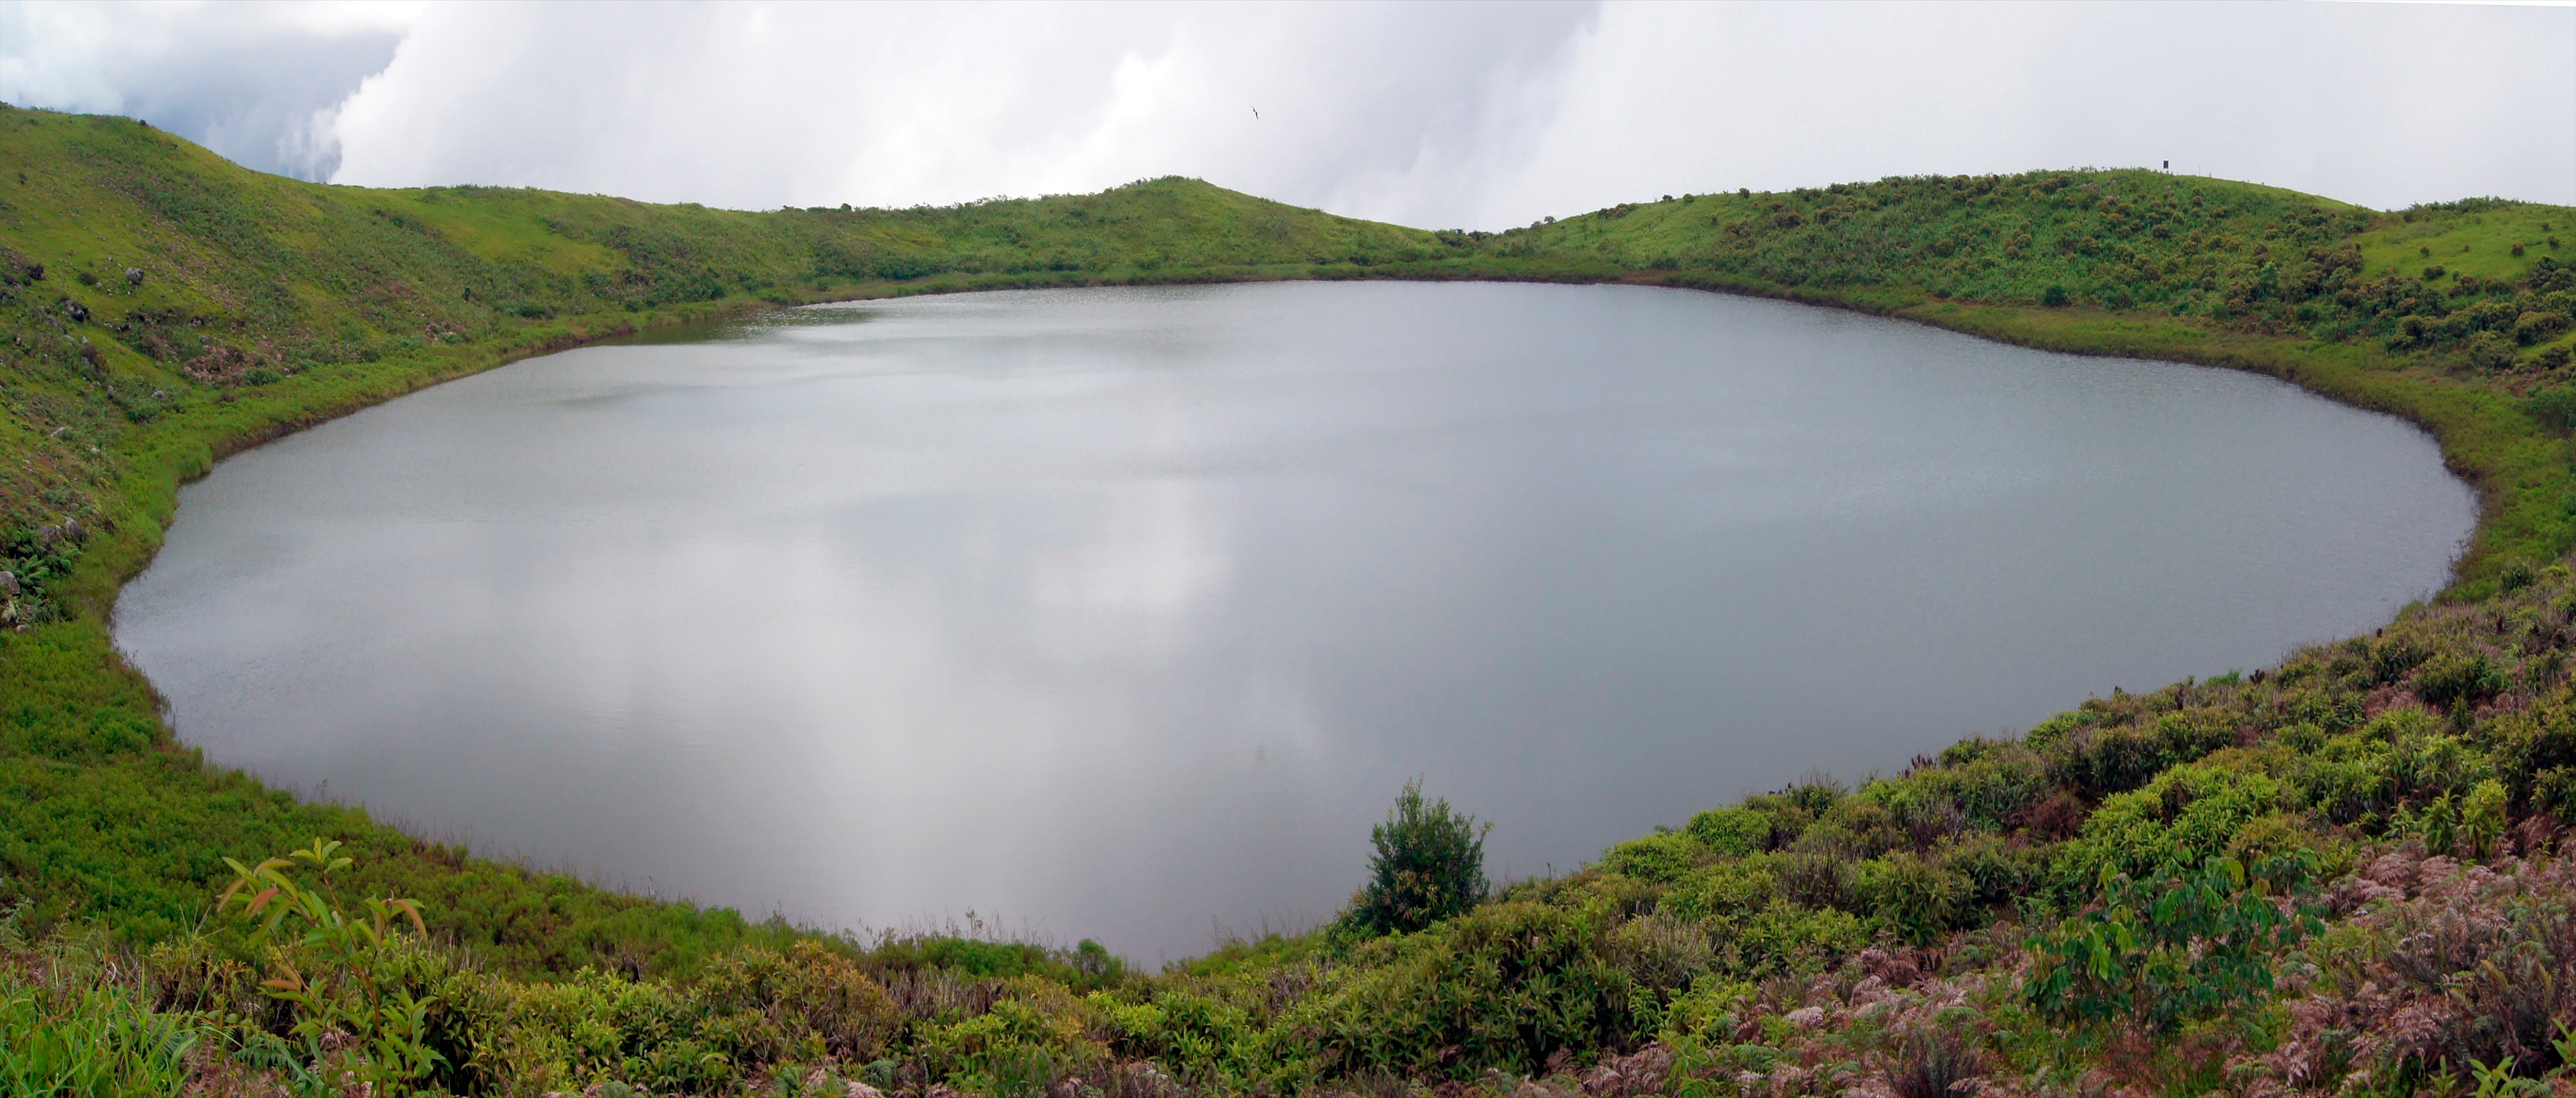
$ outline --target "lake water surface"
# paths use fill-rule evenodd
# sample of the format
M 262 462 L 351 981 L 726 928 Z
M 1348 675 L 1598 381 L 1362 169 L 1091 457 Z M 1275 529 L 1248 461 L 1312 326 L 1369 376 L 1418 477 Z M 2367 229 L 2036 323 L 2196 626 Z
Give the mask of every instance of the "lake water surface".
M 2017 731 L 2090 695 L 2270 663 L 2292 644 L 2362 632 L 2441 584 L 2475 507 L 2422 432 L 2240 372 L 2032 352 L 1909 325 L 1763 301 L 1619 286 L 1300 284 L 985 294 L 799 310 L 693 342 L 583 348 L 434 388 L 237 456 L 187 490 L 165 549 L 121 597 L 117 637 L 168 698 L 182 738 L 274 782 L 357 802 L 426 833 L 609 882 L 837 927 L 904 927 L 966 916 L 1064 941 L 1088 935 L 1144 961 L 1203 952 L 1214 934 L 1326 920 L 1362 877 L 1369 828 L 1408 776 L 1494 824 L 1488 862 L 1497 877 L 1571 869 L 1609 844 L 1811 770 L 1892 770 L 1965 734 Z

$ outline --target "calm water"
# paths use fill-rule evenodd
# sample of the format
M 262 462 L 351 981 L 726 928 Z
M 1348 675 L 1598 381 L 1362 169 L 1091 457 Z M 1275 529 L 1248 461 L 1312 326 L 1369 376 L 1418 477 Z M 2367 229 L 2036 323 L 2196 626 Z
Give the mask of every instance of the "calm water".
M 1496 876 L 1569 869 L 1612 843 L 1810 769 L 1893 769 L 1964 734 L 2018 730 L 2091 694 L 2270 663 L 2291 644 L 2365 631 L 2440 583 L 2475 506 L 2422 433 L 2243 373 L 2029 352 L 1887 321 L 1697 293 L 1607 287 L 1285 284 L 1219 288 L 990 294 L 813 309 L 697 342 L 580 349 L 429 390 L 234 458 L 189 490 L 162 555 L 122 596 L 118 638 L 169 698 L 180 734 L 219 761 L 501 854 L 658 892 L 836 926 L 904 927 L 966 916 L 1063 940 L 1089 935 L 1142 960 L 1202 952 L 1214 934 L 1328 919 L 1362 876 L 1367 830 L 1408 775 L 1493 823 Z

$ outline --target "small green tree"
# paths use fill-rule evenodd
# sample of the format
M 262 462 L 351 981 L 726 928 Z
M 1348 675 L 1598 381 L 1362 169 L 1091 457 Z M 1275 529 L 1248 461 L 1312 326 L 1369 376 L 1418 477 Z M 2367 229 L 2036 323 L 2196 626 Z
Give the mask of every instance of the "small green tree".
M 1372 828 L 1371 878 L 1341 918 L 1346 927 L 1370 935 L 1413 932 L 1469 910 L 1484 899 L 1490 887 L 1482 869 L 1483 839 L 1492 826 L 1453 811 L 1445 798 L 1425 799 L 1420 778 L 1406 782 L 1386 823 Z

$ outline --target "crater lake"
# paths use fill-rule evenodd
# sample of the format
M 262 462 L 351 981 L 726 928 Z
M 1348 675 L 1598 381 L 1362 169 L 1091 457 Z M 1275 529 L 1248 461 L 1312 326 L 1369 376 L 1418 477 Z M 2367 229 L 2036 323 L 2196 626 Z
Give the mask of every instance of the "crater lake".
M 651 892 L 839 929 L 961 929 L 1099 941 L 1142 961 L 1200 954 L 1222 937 L 1326 921 L 1363 879 L 1370 831 L 1408 777 L 1492 825 L 1487 868 L 1497 879 L 1572 870 L 1610 845 L 1820 768 L 1850 782 L 1973 735 L 2011 735 L 2092 695 L 2270 664 L 2293 645 L 2365 632 L 2444 584 L 2476 506 L 2422 431 L 2245 372 L 2031 351 L 1884 319 L 1682 290 L 1512 284 L 1288 283 L 923 297 L 791 310 L 675 340 L 580 348 L 436 387 L 234 456 L 188 489 L 159 558 L 120 597 L 117 640 L 166 697 L 178 734 L 213 760 L 491 854 Z

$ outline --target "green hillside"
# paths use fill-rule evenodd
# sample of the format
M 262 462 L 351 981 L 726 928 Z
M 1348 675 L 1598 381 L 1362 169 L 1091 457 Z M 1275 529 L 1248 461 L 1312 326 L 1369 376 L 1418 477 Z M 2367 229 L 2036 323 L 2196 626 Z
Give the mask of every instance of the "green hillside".
M 2252 184 L 2120 170 L 1910 178 L 1784 193 L 1678 196 L 1496 234 L 1421 231 L 1334 217 L 1170 178 L 1091 195 L 902 210 L 723 211 L 513 189 L 340 189 L 254 174 L 132 120 L 0 110 L 0 569 L 0 866 L 0 1093 L 631 1093 L 1178 1094 L 1182 1093 L 1943 1094 L 1972 1079 L 1988 1094 L 2563 1092 L 2576 1050 L 2576 875 L 2557 834 L 2576 814 L 2576 588 L 2562 559 L 2576 544 L 2569 209 L 2482 199 L 2386 214 Z M 150 559 L 180 483 L 240 447 L 434 382 L 576 343 L 785 303 L 978 288 L 1305 277 L 1620 281 L 1761 294 L 1892 315 L 2035 346 L 2256 368 L 2426 426 L 2485 506 L 2454 588 L 2373 635 L 2297 653 L 2278 667 L 2084 702 L 2014 740 L 1958 743 L 1889 778 L 1803 784 L 1711 810 L 1561 878 L 1370 899 L 1333 927 L 1237 945 L 1152 975 L 1097 951 L 933 936 L 858 942 L 620 894 L 418 841 L 346 807 L 307 803 L 212 767 L 172 740 L 149 685 L 117 659 L 105 624 L 118 586 Z M 1389 840 L 1471 850 L 1432 815 Z M 346 845 L 263 868 L 320 836 Z

